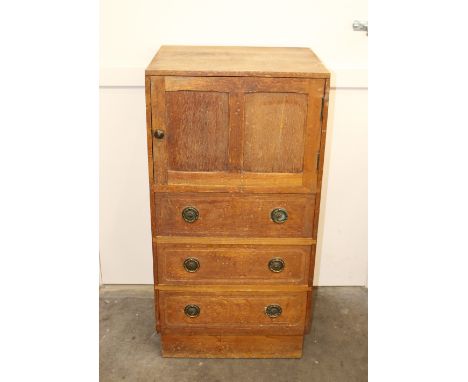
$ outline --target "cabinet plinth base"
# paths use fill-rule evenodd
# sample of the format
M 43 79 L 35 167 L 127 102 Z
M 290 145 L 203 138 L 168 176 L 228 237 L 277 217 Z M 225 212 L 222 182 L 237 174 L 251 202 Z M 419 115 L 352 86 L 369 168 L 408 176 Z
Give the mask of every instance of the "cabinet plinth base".
M 221 336 L 197 335 L 161 335 L 162 357 L 195 358 L 302 358 L 303 336 L 253 336 L 225 335 Z

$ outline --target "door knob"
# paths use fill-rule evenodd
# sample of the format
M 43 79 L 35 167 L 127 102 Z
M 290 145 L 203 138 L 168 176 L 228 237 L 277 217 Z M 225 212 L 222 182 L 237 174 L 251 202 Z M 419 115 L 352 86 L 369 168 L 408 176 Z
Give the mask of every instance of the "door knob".
M 195 317 L 199 316 L 200 312 L 200 310 L 199 306 L 195 305 L 187 305 L 186 307 L 185 305 L 184 311 L 185 315 L 192 318 Z
M 192 273 L 197 271 L 200 267 L 200 263 L 197 259 L 193 258 L 188 258 L 184 261 L 183 265 L 185 270 L 188 272 Z
M 158 139 L 163 139 L 165 135 L 165 132 L 162 130 L 159 129 L 154 132 L 154 137 Z
M 182 216 L 185 221 L 189 223 L 192 223 L 198 220 L 199 214 L 198 210 L 194 207 L 185 207 L 182 212 Z
M 274 258 L 269 261 L 268 266 L 271 271 L 275 273 L 278 273 L 284 270 L 285 264 L 284 260 L 280 258 Z
M 265 309 L 265 313 L 267 316 L 271 318 L 275 318 L 281 315 L 282 311 L 282 308 L 278 305 L 274 305 L 268 305 Z
M 286 210 L 282 208 L 275 208 L 271 213 L 271 217 L 272 221 L 278 224 L 280 224 L 286 222 L 288 218 L 288 214 Z

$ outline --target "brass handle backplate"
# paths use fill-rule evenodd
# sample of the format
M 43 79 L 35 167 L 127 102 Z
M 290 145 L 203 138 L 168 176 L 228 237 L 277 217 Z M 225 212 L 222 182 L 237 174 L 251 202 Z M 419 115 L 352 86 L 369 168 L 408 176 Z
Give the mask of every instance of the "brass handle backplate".
M 282 309 L 279 305 L 271 304 L 273 305 L 268 305 L 265 309 L 265 313 L 268 317 L 273 318 L 275 318 L 281 315 L 282 311 Z
M 272 221 L 278 224 L 281 224 L 287 221 L 288 218 L 288 214 L 286 210 L 282 208 L 274 208 L 271 213 L 271 217 Z
M 192 273 L 197 271 L 200 267 L 200 262 L 195 258 L 188 258 L 184 261 L 183 265 L 185 270 L 188 272 Z
M 182 216 L 185 221 L 189 223 L 192 223 L 198 220 L 199 214 L 198 210 L 194 207 L 185 207 L 182 212 Z
M 284 260 L 280 258 L 274 258 L 269 261 L 268 266 L 271 272 L 278 273 L 284 270 L 285 264 Z
M 186 305 L 184 309 L 184 312 L 186 316 L 193 318 L 199 316 L 200 312 L 200 310 L 199 306 L 195 305 Z

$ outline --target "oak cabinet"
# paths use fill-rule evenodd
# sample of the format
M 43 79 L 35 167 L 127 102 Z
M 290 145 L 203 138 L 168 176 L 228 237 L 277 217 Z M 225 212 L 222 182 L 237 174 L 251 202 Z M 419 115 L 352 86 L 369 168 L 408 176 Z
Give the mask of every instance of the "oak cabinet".
M 304 48 L 205 47 L 162 46 L 146 70 L 146 106 L 155 288 L 156 327 L 162 337 L 162 355 L 172 357 L 301 357 L 302 340 L 310 325 L 310 310 L 328 103 L 329 73 L 311 50 Z

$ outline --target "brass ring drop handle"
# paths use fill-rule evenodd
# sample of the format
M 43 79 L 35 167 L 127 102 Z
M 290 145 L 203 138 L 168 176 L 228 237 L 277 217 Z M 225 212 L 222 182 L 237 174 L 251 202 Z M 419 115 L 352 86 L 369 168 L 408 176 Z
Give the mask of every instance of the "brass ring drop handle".
M 194 207 L 185 207 L 182 212 L 182 216 L 185 221 L 189 223 L 192 223 L 199 219 L 199 214 L 198 210 Z
M 271 211 L 271 220 L 276 223 L 279 224 L 281 224 L 287 221 L 288 217 L 288 214 L 286 210 L 282 208 L 276 208 Z
M 268 305 L 265 309 L 265 313 L 268 317 L 273 318 L 279 317 L 280 316 L 282 312 L 282 308 L 278 305 L 272 304 L 273 305 Z
M 279 258 L 272 258 L 268 263 L 268 268 L 269 268 L 271 272 L 277 273 L 282 272 L 285 266 L 285 263 L 283 259 Z
M 199 316 L 200 312 L 200 310 L 199 306 L 195 305 L 186 305 L 184 309 L 184 312 L 186 316 L 193 318 Z
M 197 271 L 200 267 L 200 263 L 198 259 L 194 258 L 188 258 L 184 261 L 183 265 L 185 270 L 188 272 L 192 273 Z

